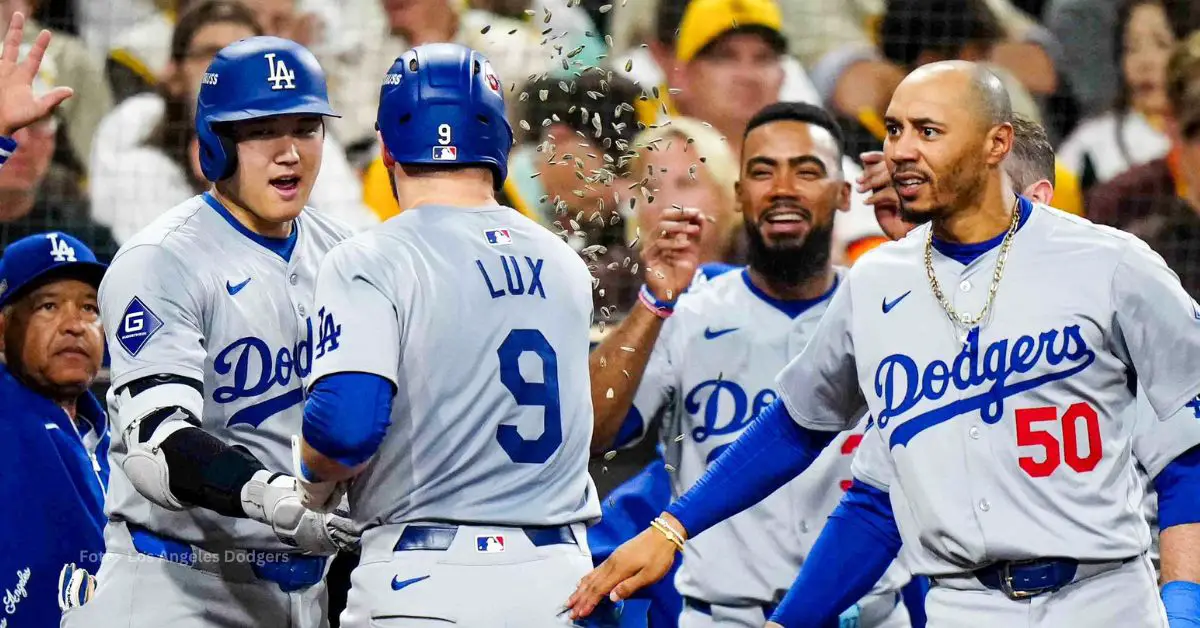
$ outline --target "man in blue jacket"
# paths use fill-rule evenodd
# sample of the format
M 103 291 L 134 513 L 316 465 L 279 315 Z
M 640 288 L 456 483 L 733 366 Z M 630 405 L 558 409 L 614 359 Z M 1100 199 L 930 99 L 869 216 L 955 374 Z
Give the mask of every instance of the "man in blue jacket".
M 70 586 L 74 566 L 96 573 L 103 552 L 104 498 L 109 472 L 107 457 L 110 440 L 105 412 L 89 389 L 101 366 L 104 344 L 96 293 L 105 268 L 81 241 L 65 233 L 51 232 L 22 238 L 8 246 L 0 259 L 0 347 L 5 361 L 0 367 L 0 504 L 13 513 L 0 529 L 0 626 L 58 626 L 60 617 L 60 577 Z M 81 571 L 62 607 L 69 607 L 85 599 L 90 579 Z

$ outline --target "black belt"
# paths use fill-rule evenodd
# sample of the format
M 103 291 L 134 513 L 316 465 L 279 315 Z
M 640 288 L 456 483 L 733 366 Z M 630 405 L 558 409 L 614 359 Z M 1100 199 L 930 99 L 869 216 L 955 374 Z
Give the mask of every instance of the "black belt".
M 1051 558 L 1014 561 L 1001 561 L 968 573 L 986 587 L 1003 592 L 1009 599 L 1018 600 L 1027 599 L 1056 591 L 1072 583 L 1078 578 L 1082 579 L 1125 564 L 1137 557 L 1131 557 L 1123 560 L 1095 563 L 1085 563 L 1071 559 Z M 932 578 L 932 583 L 937 584 L 939 578 Z
M 711 617 L 713 604 L 692 597 L 684 596 L 684 601 L 687 606 L 703 614 Z M 718 608 L 722 606 L 732 608 L 760 608 L 763 612 L 764 618 L 768 619 L 773 615 L 777 605 L 773 603 L 767 604 L 757 604 L 735 605 L 717 604 Z
M 459 530 L 459 525 L 409 525 L 404 529 L 394 547 L 394 551 L 413 551 L 420 550 L 443 551 L 450 548 Z M 551 526 L 549 527 L 520 527 L 520 531 L 526 535 L 535 547 L 540 547 L 560 544 L 579 545 L 570 526 Z M 502 535 L 478 535 L 485 541 L 490 538 L 493 542 L 503 543 Z

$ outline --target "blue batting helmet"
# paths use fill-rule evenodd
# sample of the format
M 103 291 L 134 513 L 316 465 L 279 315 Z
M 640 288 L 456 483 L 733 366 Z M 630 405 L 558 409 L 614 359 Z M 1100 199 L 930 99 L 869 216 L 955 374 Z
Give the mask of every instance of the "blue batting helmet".
M 316 58 L 310 51 L 295 42 L 277 37 L 258 36 L 240 40 L 222 49 L 213 60 L 202 80 L 196 111 L 196 127 L 200 148 L 201 169 L 207 180 L 214 182 L 230 177 L 237 170 L 236 150 L 232 141 L 214 131 L 214 125 L 291 114 L 306 114 L 338 117 L 329 104 L 325 75 Z
M 388 154 L 396 163 L 441 166 L 479 165 L 490 167 L 494 173 L 494 187 L 499 190 L 506 178 L 508 154 L 513 144 L 513 131 L 507 119 L 501 84 L 489 62 L 481 53 L 457 44 L 438 43 L 416 46 L 395 60 L 383 81 L 376 124 Z

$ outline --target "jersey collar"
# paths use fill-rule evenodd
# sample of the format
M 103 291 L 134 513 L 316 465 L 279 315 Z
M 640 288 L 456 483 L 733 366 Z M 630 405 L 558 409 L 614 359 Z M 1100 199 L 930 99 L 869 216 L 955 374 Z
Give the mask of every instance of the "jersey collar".
M 293 227 L 289 235 L 285 238 L 273 238 L 254 233 L 237 220 L 220 202 L 207 191 L 202 196 L 207 204 L 219 215 L 223 218 L 236 230 L 244 236 L 282 258 L 285 261 L 290 261 L 290 257 L 295 247 L 298 237 L 298 222 L 293 220 Z
M 774 298 L 759 289 L 751 280 L 747 268 L 743 268 L 741 274 L 744 282 L 750 292 L 768 305 L 778 310 L 790 318 L 794 319 L 812 307 L 830 298 L 839 286 L 840 280 L 840 275 L 835 273 L 833 284 L 827 292 L 816 298 L 787 300 Z
M 17 399 L 23 398 L 24 403 L 14 404 L 18 407 L 23 407 L 35 412 L 46 413 L 38 417 L 43 420 L 47 417 L 61 417 L 62 421 L 69 421 L 67 414 L 55 403 L 25 386 L 4 364 L 0 364 L 0 398 L 4 398 L 3 389 L 8 388 Z M 76 400 L 76 416 L 79 427 L 88 426 L 88 432 L 79 431 L 84 434 L 94 432 L 97 440 L 102 438 L 107 430 L 107 416 L 100 403 L 91 391 L 86 391 Z
M 968 265 L 989 251 L 999 246 L 1003 241 L 1007 231 L 1006 230 L 993 238 L 979 243 L 960 244 L 941 240 L 935 236 L 933 240 L 933 246 L 941 254 L 957 261 L 964 265 Z M 1023 196 L 1018 196 L 1018 204 L 1017 211 L 1019 212 L 1018 231 L 1024 227 L 1032 213 L 1033 206 L 1031 201 Z

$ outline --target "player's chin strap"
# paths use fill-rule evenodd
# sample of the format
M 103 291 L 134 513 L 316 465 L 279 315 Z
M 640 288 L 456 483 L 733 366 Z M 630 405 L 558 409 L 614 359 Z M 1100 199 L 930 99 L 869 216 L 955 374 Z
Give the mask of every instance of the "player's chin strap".
M 178 511 L 187 507 L 172 491 L 169 465 L 162 445 L 169 437 L 186 428 L 198 428 L 203 401 L 200 391 L 189 384 L 168 380 L 149 387 L 125 386 L 115 394 L 117 410 L 115 417 L 127 453 L 122 463 L 122 469 L 138 491 L 153 502 L 167 509 Z

